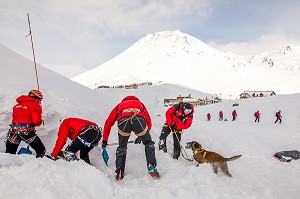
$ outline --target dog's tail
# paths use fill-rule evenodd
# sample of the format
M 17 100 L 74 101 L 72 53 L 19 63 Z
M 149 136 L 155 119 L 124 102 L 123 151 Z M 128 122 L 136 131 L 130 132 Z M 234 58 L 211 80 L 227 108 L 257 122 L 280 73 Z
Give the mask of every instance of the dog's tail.
M 237 159 L 241 157 L 243 155 L 235 155 L 237 156 L 233 156 L 229 158 L 225 158 L 226 161 L 232 161 Z

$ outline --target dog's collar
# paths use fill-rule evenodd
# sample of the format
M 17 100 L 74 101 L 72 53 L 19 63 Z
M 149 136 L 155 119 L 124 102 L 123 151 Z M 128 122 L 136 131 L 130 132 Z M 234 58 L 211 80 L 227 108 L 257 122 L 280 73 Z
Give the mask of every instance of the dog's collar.
M 194 150 L 193 152 L 195 156 L 196 154 L 204 151 L 204 149 L 202 148 L 199 150 Z

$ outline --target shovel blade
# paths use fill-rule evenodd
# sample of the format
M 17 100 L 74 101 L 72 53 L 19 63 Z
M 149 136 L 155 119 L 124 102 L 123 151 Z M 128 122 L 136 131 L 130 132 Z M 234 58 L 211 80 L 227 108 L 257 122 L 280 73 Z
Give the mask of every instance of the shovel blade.
M 108 154 L 106 148 L 103 148 L 102 151 L 102 156 L 104 161 L 107 166 L 108 166 L 109 155 Z
M 27 154 L 32 155 L 32 151 L 29 149 L 29 145 L 27 148 L 22 147 L 18 152 L 17 154 Z

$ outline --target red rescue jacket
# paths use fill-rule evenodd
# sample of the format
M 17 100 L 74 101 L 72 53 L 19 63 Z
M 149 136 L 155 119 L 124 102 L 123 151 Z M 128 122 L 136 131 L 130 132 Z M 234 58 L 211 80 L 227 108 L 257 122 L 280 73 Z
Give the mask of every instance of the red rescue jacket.
M 77 118 L 67 118 L 69 119 L 65 119 L 61 124 L 59 128 L 58 135 L 55 146 L 53 149 L 52 154 L 55 158 L 62 149 L 66 143 L 68 137 L 72 140 L 74 140 L 82 131 L 86 126 L 93 125 L 98 125 L 95 123 L 90 121 Z
M 183 103 L 179 103 L 181 104 L 177 104 L 171 107 L 167 110 L 165 115 L 166 117 L 166 124 L 170 126 L 175 125 L 175 126 L 177 130 L 181 130 L 189 128 L 191 125 L 193 120 L 194 106 L 192 106 L 192 111 L 190 114 L 186 115 L 184 114 L 182 106 L 183 106 Z
M 19 103 L 13 107 L 12 119 L 12 123 L 14 124 L 18 123 L 19 124 L 31 124 L 35 126 L 38 126 L 42 124 L 42 108 L 40 104 L 33 98 L 29 96 L 23 95 L 19 97 L 15 100 Z
M 111 129 L 115 122 L 119 120 L 124 117 L 132 116 L 132 113 L 128 111 L 129 112 L 127 112 L 123 110 L 130 109 L 136 109 L 141 111 L 137 112 L 136 116 L 140 116 L 144 118 L 146 121 L 149 131 L 151 130 L 152 124 L 151 118 L 148 111 L 144 105 L 137 97 L 133 96 L 127 96 L 116 106 L 114 108 L 110 113 L 106 121 L 105 121 L 103 133 L 103 141 L 107 141 L 110 134 Z
M 233 111 L 232 114 L 232 116 L 237 116 L 237 115 L 236 111 Z
M 280 118 L 281 116 L 281 112 L 277 112 L 276 115 L 276 117 Z

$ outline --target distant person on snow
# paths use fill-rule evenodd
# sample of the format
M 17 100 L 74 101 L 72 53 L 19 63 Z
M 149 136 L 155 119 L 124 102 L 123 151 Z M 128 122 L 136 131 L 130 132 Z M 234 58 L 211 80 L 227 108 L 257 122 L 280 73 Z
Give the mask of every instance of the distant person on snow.
M 127 148 L 128 141 L 132 131 L 139 137 L 135 140 L 135 143 L 143 143 L 145 147 L 145 152 L 147 164 L 148 172 L 152 177 L 159 178 L 159 174 L 156 168 L 157 164 L 155 154 L 155 150 L 154 143 L 149 132 L 151 130 L 152 124 L 151 118 L 145 106 L 137 97 L 133 96 L 127 96 L 112 110 L 105 122 L 103 135 L 102 148 L 106 148 L 108 144 L 108 140 L 112 126 L 117 122 L 118 129 L 119 145 L 116 152 L 116 168 L 115 172 L 117 173 L 116 178 L 118 180 L 122 180 L 124 176 Z
M 209 112 L 207 115 L 207 121 L 210 121 L 211 117 L 211 114 Z
M 255 123 L 256 121 L 259 122 L 260 120 L 260 115 L 261 115 L 259 111 L 257 111 L 254 113 L 255 119 Z
M 174 148 L 173 157 L 174 159 L 178 159 L 180 155 L 181 148 L 180 147 L 181 136 L 183 132 L 182 130 L 187 129 L 191 126 L 193 119 L 194 108 L 192 104 L 188 103 L 184 103 L 182 102 L 174 105 L 167 110 L 165 115 L 166 117 L 166 121 L 162 129 L 161 134 L 159 138 L 160 139 L 158 144 L 159 146 L 159 150 L 163 150 L 166 154 L 167 151 L 166 140 L 171 131 L 173 135 L 173 140 Z
M 16 99 L 17 103 L 13 108 L 12 118 L 12 122 L 9 126 L 10 128 L 6 138 L 6 149 L 5 153 L 17 154 L 16 153 L 19 145 L 21 141 L 23 141 L 34 149 L 36 153 L 37 158 L 44 156 L 46 151 L 45 147 L 40 138 L 36 135 L 36 131 L 35 127 L 39 126 L 43 123 L 42 116 L 42 111 L 41 102 L 43 98 L 43 94 L 38 90 L 32 90 L 26 95 L 22 95 Z
M 237 116 L 237 113 L 235 109 L 232 113 L 232 117 L 233 117 L 232 121 L 235 121 Z
M 280 109 L 277 113 L 276 111 L 275 117 L 276 115 L 276 119 L 275 123 L 277 123 L 278 120 L 280 124 L 282 121 L 282 117 Z
M 61 124 L 59 128 L 57 140 L 52 152 L 50 156 L 48 154 L 47 157 L 54 160 L 58 159 L 58 156 L 66 143 L 69 136 L 72 141 L 65 149 L 63 153 L 65 160 L 69 161 L 78 160 L 76 153 L 80 150 L 80 159 L 84 160 L 86 163 L 90 164 L 89 153 L 94 147 L 98 145 L 102 135 L 102 130 L 98 127 L 96 123 L 86 120 L 78 118 L 66 118 Z
M 223 112 L 221 110 L 219 113 L 219 121 L 223 121 Z

